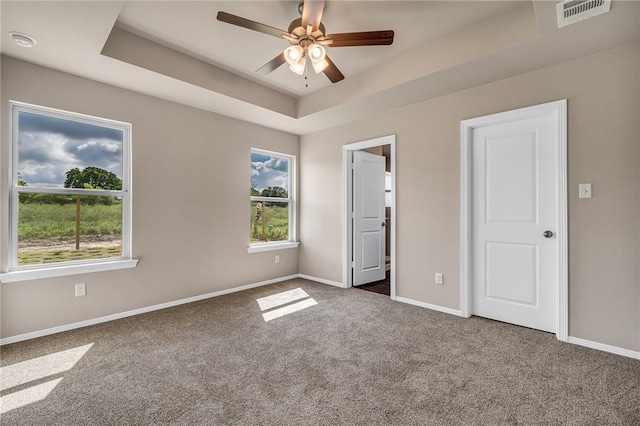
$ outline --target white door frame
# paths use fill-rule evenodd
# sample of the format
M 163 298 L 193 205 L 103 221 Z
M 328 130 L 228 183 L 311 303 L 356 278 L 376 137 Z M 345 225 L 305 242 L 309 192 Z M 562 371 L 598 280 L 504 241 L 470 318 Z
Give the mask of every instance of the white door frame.
M 352 265 L 351 261 L 352 257 L 353 245 L 352 236 L 353 230 L 351 218 L 352 204 L 352 175 L 351 171 L 352 163 L 353 151 L 385 145 L 390 145 L 391 165 L 391 222 L 390 237 L 391 259 L 390 288 L 390 296 L 393 301 L 396 297 L 396 186 L 395 182 L 396 164 L 395 135 L 390 135 L 377 138 L 349 144 L 343 146 L 343 285 L 348 288 L 353 286 L 352 276 L 351 271 Z
M 515 119 L 525 119 L 539 116 L 554 115 L 557 119 L 559 144 L 557 162 L 558 175 L 557 188 L 557 210 L 556 215 L 558 226 L 557 232 L 558 246 L 556 305 L 556 336 L 558 340 L 568 341 L 568 280 L 567 175 L 567 99 L 461 121 L 461 251 L 460 296 L 461 316 L 466 317 L 471 317 L 471 300 L 473 281 L 471 259 L 473 259 L 472 228 L 472 151 L 470 146 L 473 130 L 477 128 L 511 121 Z

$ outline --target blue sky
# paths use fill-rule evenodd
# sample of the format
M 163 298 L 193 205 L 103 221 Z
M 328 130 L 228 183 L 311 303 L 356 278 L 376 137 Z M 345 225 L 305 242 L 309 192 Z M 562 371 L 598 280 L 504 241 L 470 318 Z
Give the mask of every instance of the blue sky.
M 259 192 L 264 188 L 278 186 L 284 188 L 288 191 L 288 174 L 289 160 L 285 158 L 269 156 L 255 153 L 251 153 L 251 182 Z
M 122 179 L 122 139 L 124 133 L 120 130 L 22 112 L 19 114 L 18 171 L 21 177 L 30 186 L 62 187 L 66 178 L 66 172 L 75 167 L 82 169 L 88 166 L 100 167 L 113 173 Z

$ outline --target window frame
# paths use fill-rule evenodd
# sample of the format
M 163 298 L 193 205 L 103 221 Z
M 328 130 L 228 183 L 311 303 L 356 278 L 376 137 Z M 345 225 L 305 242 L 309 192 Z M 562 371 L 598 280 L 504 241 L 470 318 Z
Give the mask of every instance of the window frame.
M 299 243 L 296 241 L 295 188 L 296 157 L 294 155 L 282 153 L 256 148 L 251 148 L 250 154 L 256 154 L 286 159 L 288 162 L 288 198 L 276 197 L 266 197 L 250 195 L 250 207 L 252 202 L 276 202 L 288 204 L 288 239 L 281 241 L 271 241 L 251 243 L 251 231 L 249 231 L 249 241 L 248 252 L 251 253 L 275 250 L 293 248 L 298 247 Z
M 11 143 L 9 147 L 9 205 L 8 272 L 0 273 L 0 282 L 6 282 L 70 275 L 91 272 L 135 267 L 138 261 L 131 259 L 131 124 L 103 118 L 15 101 L 9 101 L 11 118 L 9 124 Z M 18 186 L 18 161 L 19 123 L 18 118 L 20 113 L 28 113 L 119 130 L 123 132 L 122 149 L 122 190 L 95 190 L 75 188 L 58 188 L 27 186 Z M 110 196 L 120 197 L 122 205 L 122 253 L 120 257 L 91 259 L 30 265 L 18 265 L 18 247 L 19 197 L 23 193 L 61 194 L 68 195 Z

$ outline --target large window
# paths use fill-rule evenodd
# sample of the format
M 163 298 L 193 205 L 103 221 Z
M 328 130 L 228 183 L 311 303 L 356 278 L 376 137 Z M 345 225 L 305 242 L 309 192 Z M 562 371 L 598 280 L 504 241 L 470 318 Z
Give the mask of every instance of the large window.
M 282 154 L 254 149 L 251 152 L 251 195 L 250 246 L 255 248 L 260 247 L 268 248 L 272 246 L 282 247 L 283 243 L 293 243 L 294 239 L 293 225 L 293 183 L 294 157 Z
M 130 227 L 129 154 L 130 128 L 129 124 L 19 103 L 12 102 L 12 150 L 10 221 L 10 272 L 50 268 L 56 266 L 84 265 L 130 259 Z

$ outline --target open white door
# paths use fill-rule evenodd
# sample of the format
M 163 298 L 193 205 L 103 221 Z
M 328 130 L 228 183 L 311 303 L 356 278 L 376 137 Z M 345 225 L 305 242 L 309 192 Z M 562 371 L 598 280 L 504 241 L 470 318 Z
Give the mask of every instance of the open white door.
M 385 157 L 361 151 L 354 151 L 353 156 L 353 256 L 354 260 L 353 277 L 353 285 L 356 286 L 385 279 Z

